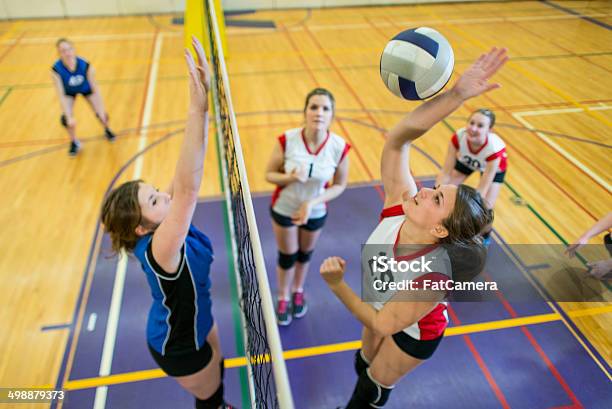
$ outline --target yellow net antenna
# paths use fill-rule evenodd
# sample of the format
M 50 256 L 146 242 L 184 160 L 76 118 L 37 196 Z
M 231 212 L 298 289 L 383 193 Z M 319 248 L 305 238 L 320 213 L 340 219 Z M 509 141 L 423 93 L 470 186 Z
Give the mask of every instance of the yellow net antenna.
M 209 6 L 207 0 L 186 0 L 184 20 L 184 43 L 186 48 L 189 48 L 194 55 L 196 55 L 191 45 L 191 35 L 196 36 L 203 43 L 207 56 L 210 56 L 209 43 L 208 36 L 209 30 L 207 26 L 205 15 L 205 8 Z M 214 4 L 217 23 L 221 38 L 223 52 L 226 60 L 228 57 L 227 44 L 225 32 L 225 24 L 221 0 L 214 0 Z

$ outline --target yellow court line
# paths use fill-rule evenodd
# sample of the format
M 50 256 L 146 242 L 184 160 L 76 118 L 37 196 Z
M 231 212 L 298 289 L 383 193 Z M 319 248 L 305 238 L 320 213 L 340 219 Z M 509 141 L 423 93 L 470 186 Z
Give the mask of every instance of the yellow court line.
M 550 313 L 481 323 L 464 325 L 448 328 L 445 333 L 448 336 L 453 336 L 526 326 L 563 320 L 559 313 Z M 152 369 L 118 374 L 106 376 L 67 381 L 62 389 L 69 390 L 78 390 L 126 383 L 161 378 L 167 375 L 160 369 Z M 284 351 L 283 355 L 284 359 L 289 360 L 330 354 L 355 350 L 361 347 L 361 340 L 323 345 Z M 612 305 L 568 312 L 569 316 L 578 317 L 612 313 Z M 225 360 L 225 368 L 231 368 L 246 366 L 246 357 L 237 357 Z

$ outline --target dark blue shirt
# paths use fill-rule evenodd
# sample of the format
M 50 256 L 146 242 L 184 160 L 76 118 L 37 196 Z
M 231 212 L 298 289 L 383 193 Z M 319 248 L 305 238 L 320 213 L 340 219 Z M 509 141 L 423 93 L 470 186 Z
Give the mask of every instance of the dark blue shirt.
M 59 58 L 55 63 L 52 68 L 61 78 L 64 88 L 65 94 L 74 97 L 79 93 L 86 96 L 91 94 L 92 90 L 89 82 L 87 78 L 87 72 L 90 64 L 85 60 L 77 56 L 75 71 L 70 71 L 62 62 Z
M 153 301 L 148 317 L 147 330 L 147 340 L 150 346 L 162 355 L 198 350 L 202 347 L 213 324 L 212 307 L 210 296 L 210 266 L 213 260 L 213 250 L 209 238 L 195 227 L 191 225 L 181 252 L 181 257 L 177 273 L 169 274 L 162 269 L 152 257 L 152 234 L 141 237 L 134 250 L 134 254 L 141 263 L 151 290 Z

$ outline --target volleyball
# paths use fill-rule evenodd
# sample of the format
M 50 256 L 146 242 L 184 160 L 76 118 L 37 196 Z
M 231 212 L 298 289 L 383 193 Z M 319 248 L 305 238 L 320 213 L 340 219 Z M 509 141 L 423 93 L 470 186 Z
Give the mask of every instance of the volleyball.
M 380 75 L 385 85 L 391 92 L 399 97 L 409 100 L 420 100 L 428 98 L 439 92 L 449 81 L 454 65 L 454 54 L 451 46 L 444 36 L 434 29 L 427 27 L 420 27 L 401 32 L 388 42 L 382 53 L 380 61 Z

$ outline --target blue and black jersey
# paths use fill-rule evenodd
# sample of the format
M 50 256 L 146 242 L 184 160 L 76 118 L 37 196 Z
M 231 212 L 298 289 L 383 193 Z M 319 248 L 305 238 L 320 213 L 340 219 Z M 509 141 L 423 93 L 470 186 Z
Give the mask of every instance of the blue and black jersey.
M 144 236 L 137 242 L 134 253 L 141 263 L 151 289 L 153 301 L 148 317 L 147 330 L 147 340 L 150 346 L 162 355 L 183 353 L 200 349 L 204 345 L 207 336 L 213 325 L 212 304 L 210 297 L 210 266 L 213 260 L 213 251 L 210 239 L 191 224 L 182 251 L 177 274 L 168 274 L 155 261 L 152 252 L 152 234 Z
M 74 71 L 70 71 L 63 63 L 60 58 L 55 62 L 52 68 L 61 78 L 64 88 L 65 94 L 69 96 L 76 97 L 77 94 L 81 94 L 88 97 L 92 92 L 91 86 L 87 78 L 87 74 L 89 67 L 89 63 L 85 60 L 79 57 L 76 58 L 77 63 Z

